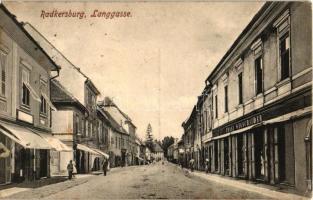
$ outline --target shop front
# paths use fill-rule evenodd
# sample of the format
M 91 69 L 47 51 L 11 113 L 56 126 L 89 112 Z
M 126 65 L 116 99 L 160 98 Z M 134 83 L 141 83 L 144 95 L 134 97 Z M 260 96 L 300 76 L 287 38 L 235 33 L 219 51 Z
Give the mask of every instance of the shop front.
M 275 185 L 280 185 L 280 187 L 292 187 L 302 192 L 312 191 L 312 160 L 311 113 L 311 105 L 302 105 L 298 101 L 297 104 L 289 104 L 282 106 L 274 106 L 249 115 L 219 128 L 213 131 L 213 160 L 214 172 L 223 175 L 230 176 Z
M 24 181 L 30 181 L 44 177 L 50 177 L 49 162 L 49 153 L 52 148 L 50 144 L 37 134 L 30 129 L 14 124 L 6 123 L 1 121 L 0 128 L 0 138 L 1 142 L 5 148 L 1 148 L 3 149 L 8 153 L 0 159 L 0 163 L 4 168 L 5 173 L 1 173 L 2 184 L 6 183 Z

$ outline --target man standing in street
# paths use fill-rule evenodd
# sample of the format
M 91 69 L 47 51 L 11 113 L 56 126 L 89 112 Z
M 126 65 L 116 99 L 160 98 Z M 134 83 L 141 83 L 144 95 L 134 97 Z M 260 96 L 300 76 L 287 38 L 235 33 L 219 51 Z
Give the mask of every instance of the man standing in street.
M 71 180 L 72 179 L 73 169 L 74 168 L 72 162 L 72 161 L 71 159 L 68 165 L 67 164 L 68 176 L 69 180 Z
M 108 161 L 105 157 L 102 164 L 103 172 L 104 174 L 102 175 L 106 176 L 108 165 Z

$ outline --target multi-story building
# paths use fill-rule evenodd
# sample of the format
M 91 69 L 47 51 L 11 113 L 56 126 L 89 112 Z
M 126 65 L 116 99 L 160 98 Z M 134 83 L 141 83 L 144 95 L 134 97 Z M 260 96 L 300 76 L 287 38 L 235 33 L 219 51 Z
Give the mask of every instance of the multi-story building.
M 54 107 L 50 100 L 50 81 L 58 76 L 59 68 L 56 64 L 26 30 L 6 8 L 0 2 L 0 89 L 0 146 L 1 150 L 0 157 L 0 184 L 21 180 L 33 180 L 42 177 L 50 177 L 50 151 L 67 149 L 65 145 L 51 135 L 51 111 Z
M 194 146 L 196 134 L 197 124 L 197 109 L 195 105 L 190 115 L 186 121 L 182 123 L 182 126 L 184 130 L 183 138 L 184 144 L 184 161 L 183 166 L 188 167 L 189 167 L 189 162 L 191 159 L 195 159 L 194 154 L 195 150 L 195 146 Z
M 130 165 L 132 160 L 132 156 L 131 152 L 136 150 L 134 143 L 131 138 L 129 131 L 133 131 L 131 128 L 136 126 L 130 126 L 131 122 L 129 118 L 126 114 L 121 111 L 118 107 L 110 98 L 106 97 L 103 101 L 98 102 L 99 109 L 102 114 L 106 116 L 109 120 L 109 127 L 108 141 L 110 141 L 108 149 L 108 152 L 110 156 L 110 164 L 113 166 L 125 166 Z
M 61 159 L 60 167 L 61 171 L 64 171 L 64 163 L 69 162 L 69 160 L 73 160 L 79 173 L 87 173 L 93 170 L 100 170 L 100 159 L 107 156 L 106 154 L 99 149 L 99 134 L 97 110 L 97 96 L 101 94 L 98 89 L 87 75 L 74 65 L 61 53 L 42 35 L 30 24 L 28 22 L 25 27 L 41 46 L 42 46 L 58 65 L 62 67 L 62 71 L 56 79 L 58 81 L 56 85 L 62 93 L 69 94 L 67 98 L 71 97 L 75 104 L 69 104 L 66 100 L 62 101 L 59 96 L 56 96 L 57 102 L 59 109 L 52 112 L 53 118 L 54 118 L 52 130 L 54 135 L 61 139 L 73 148 L 74 153 L 60 153 Z M 77 111 L 77 105 L 82 106 L 83 111 Z M 73 84 L 73 80 L 75 80 L 75 84 Z
M 311 113 L 312 51 L 311 4 L 306 2 L 267 2 L 253 18 L 229 49 L 208 77 L 206 83 L 208 90 L 204 92 L 205 96 L 203 106 L 211 114 L 207 115 L 208 128 L 203 132 L 202 141 L 207 147 L 207 156 L 211 162 L 211 172 L 233 177 L 258 181 L 264 183 L 294 188 L 299 191 L 304 193 L 312 191 L 312 128 Z

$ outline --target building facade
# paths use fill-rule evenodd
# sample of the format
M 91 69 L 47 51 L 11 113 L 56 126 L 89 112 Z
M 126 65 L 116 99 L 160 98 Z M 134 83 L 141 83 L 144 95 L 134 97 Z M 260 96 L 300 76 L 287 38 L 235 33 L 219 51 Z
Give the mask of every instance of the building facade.
M 300 192 L 305 193 L 312 192 L 312 151 L 311 110 L 312 54 L 311 7 L 310 3 L 300 2 L 267 2 L 254 17 L 226 53 L 206 80 L 206 86 L 202 94 L 201 126 L 202 144 L 204 148 L 204 158 L 208 158 L 210 162 L 210 172 L 233 177 L 251 180 L 278 186 L 294 188 Z M 188 137 L 187 125 L 185 129 L 184 140 Z
M 25 180 L 30 181 L 44 177 L 50 177 L 50 151 L 61 150 L 53 144 L 63 145 L 51 135 L 51 111 L 54 107 L 50 100 L 50 82 L 59 71 L 59 67 L 55 63 L 35 40 L 7 9 L 0 3 L 0 71 L 1 75 L 0 98 L 0 164 L 0 184 L 4 184 L 12 182 Z M 55 144 L 48 142 L 55 139 Z

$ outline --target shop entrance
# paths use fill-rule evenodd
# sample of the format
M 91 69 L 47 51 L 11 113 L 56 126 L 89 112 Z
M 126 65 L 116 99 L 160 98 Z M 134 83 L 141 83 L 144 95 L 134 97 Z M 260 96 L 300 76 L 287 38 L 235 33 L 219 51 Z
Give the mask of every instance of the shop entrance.
M 243 134 L 239 134 L 237 137 L 237 147 L 238 163 L 238 174 L 239 176 L 243 176 L 244 174 L 244 160 L 245 158 L 244 153 L 245 153 L 244 149 Z
M 226 138 L 224 140 L 224 166 L 225 174 L 228 175 L 229 175 L 229 140 L 230 139 Z
M 214 170 L 217 171 L 218 171 L 218 142 L 216 139 L 214 142 Z
M 276 140 L 278 143 L 278 164 L 279 168 L 278 172 L 279 176 L 279 182 L 282 182 L 286 180 L 286 175 L 285 154 L 285 127 L 283 126 L 279 126 L 277 133 L 277 140 Z
M 48 150 L 40 150 L 40 168 L 39 166 L 40 174 L 39 172 L 40 177 L 47 177 L 47 172 L 48 174 L 47 168 L 48 170 Z
M 264 180 L 265 172 L 264 159 L 265 161 L 264 145 L 264 141 L 263 132 L 260 130 L 262 129 L 257 129 L 254 134 L 255 148 L 255 175 L 257 179 L 261 179 Z

